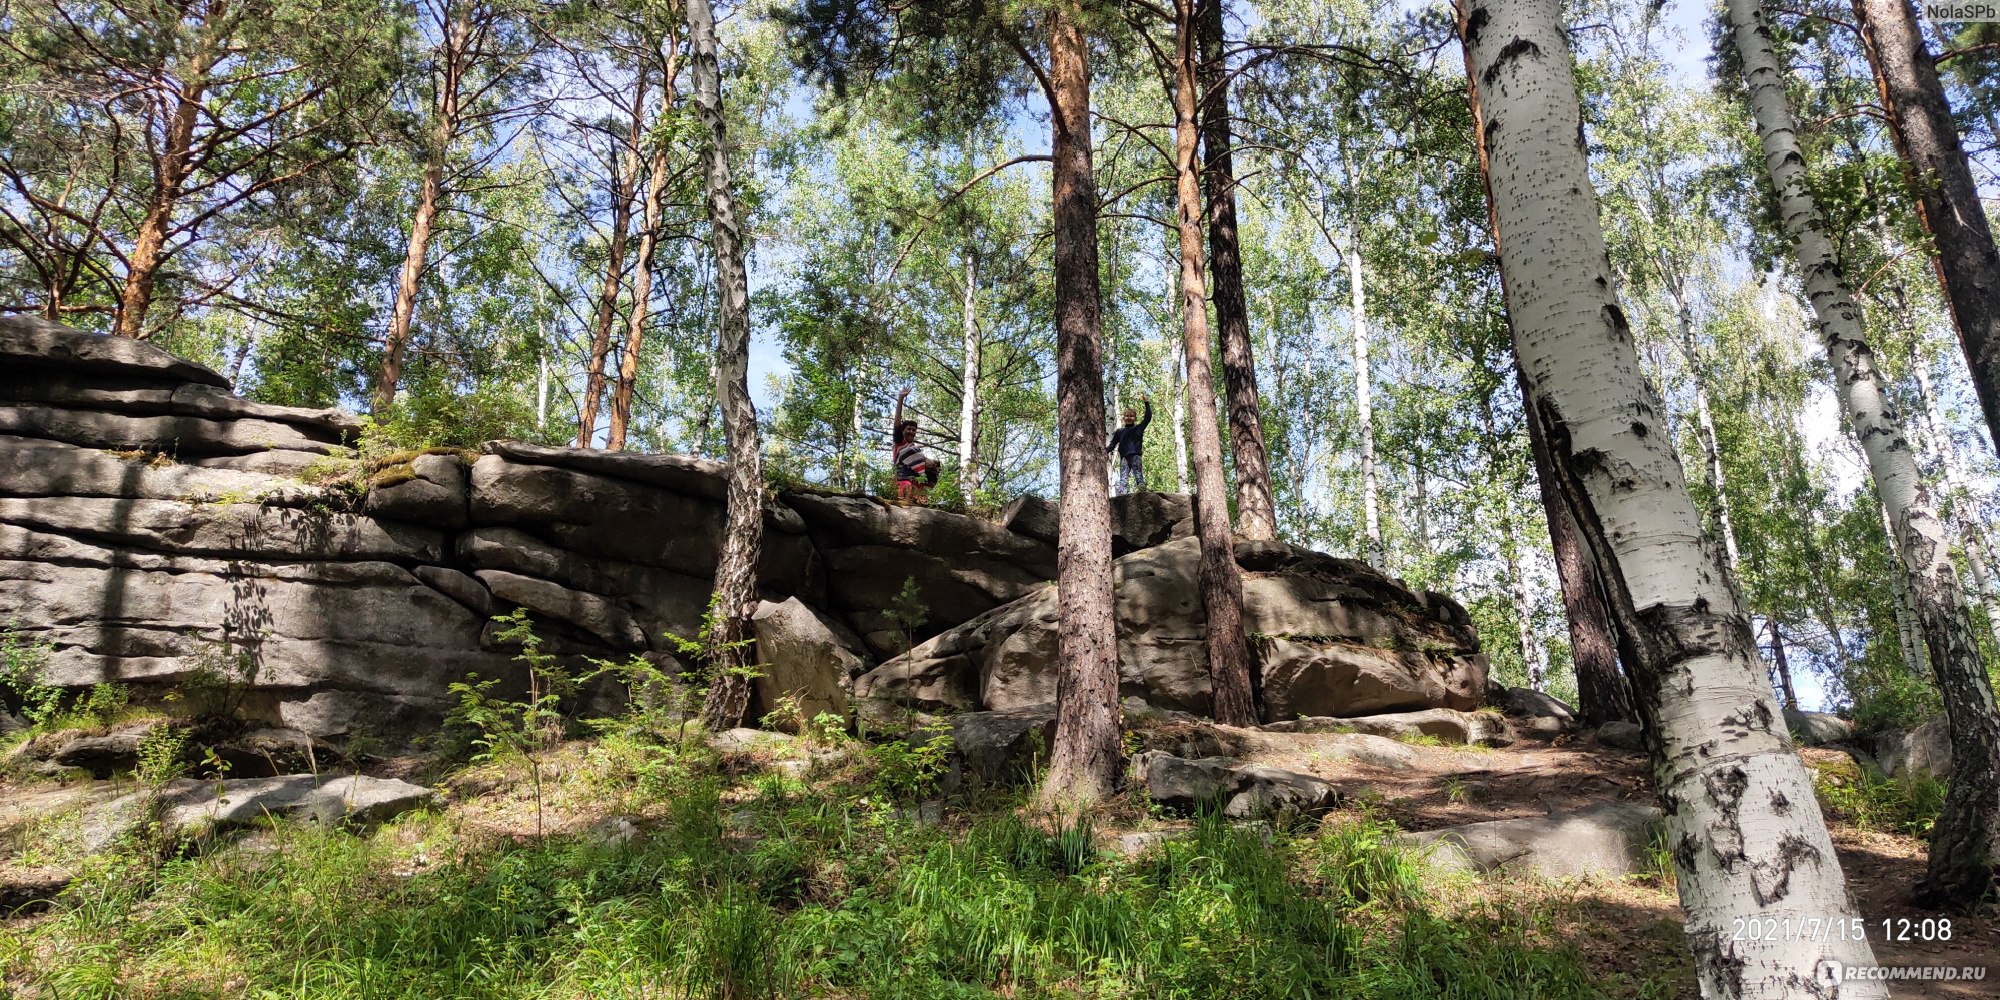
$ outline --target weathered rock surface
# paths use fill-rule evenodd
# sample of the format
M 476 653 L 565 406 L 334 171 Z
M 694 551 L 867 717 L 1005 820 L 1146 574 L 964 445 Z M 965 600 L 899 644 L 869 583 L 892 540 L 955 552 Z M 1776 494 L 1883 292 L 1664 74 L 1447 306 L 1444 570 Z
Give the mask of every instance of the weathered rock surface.
M 1783 713 L 1786 724 L 1798 743 L 1808 746 L 1819 746 L 1850 741 L 1855 737 L 1855 728 L 1852 722 L 1829 713 L 1799 711 L 1786 708 Z
M 491 617 L 525 606 L 555 653 L 582 670 L 584 657 L 671 656 L 673 635 L 697 635 L 709 600 L 724 515 L 725 466 L 712 460 L 492 442 L 470 463 L 459 452 L 414 454 L 353 484 L 359 418 L 341 411 L 270 406 L 234 397 L 222 376 L 147 345 L 18 317 L 0 320 L 0 611 L 51 650 L 43 679 L 66 686 L 121 681 L 147 697 L 197 674 L 227 668 L 248 721 L 322 737 L 371 733 L 394 741 L 439 718 L 450 705 L 447 686 L 471 673 L 519 685 L 521 668 Z M 796 693 L 811 711 L 848 712 L 847 675 L 919 647 L 856 682 L 884 696 L 867 704 L 909 711 L 1027 709 L 1054 699 L 1054 507 L 1032 498 L 1015 505 L 1001 523 L 862 497 L 793 489 L 766 503 L 758 594 L 783 613 L 792 636 L 760 635 L 774 673 L 758 690 L 762 703 Z M 1485 667 L 1463 609 L 1438 595 L 1415 593 L 1361 565 L 1274 543 L 1243 543 L 1236 554 L 1246 573 L 1248 628 L 1270 637 L 1256 646 L 1275 717 L 1469 706 Z M 1209 698 L 1189 499 L 1142 492 L 1113 501 L 1124 691 L 1137 712 L 1204 714 Z M 897 606 L 907 583 L 920 609 Z
M 1505 714 L 1516 719 L 1519 726 L 1525 731 L 1544 736 L 1552 736 L 1574 730 L 1578 723 L 1578 717 L 1572 707 L 1548 694 L 1528 688 L 1504 688 L 1492 703 Z
M 751 627 L 756 643 L 757 660 L 764 665 L 762 674 L 753 681 L 753 718 L 775 709 L 785 699 L 791 699 L 803 720 L 809 722 L 826 713 L 848 721 L 854 715 L 850 693 L 853 677 L 860 673 L 864 662 L 804 603 L 793 597 L 781 602 L 761 602 L 751 617 Z
M 1140 492 L 1115 496 L 1110 499 L 1114 557 L 1194 534 L 1192 499 L 1186 494 Z M 1001 513 L 999 523 L 1011 531 L 1053 545 L 1058 541 L 1059 527 L 1055 502 L 1033 495 L 1024 495 L 1011 502 Z
M 1644 751 L 1643 731 L 1637 723 L 1619 720 L 1615 720 L 1601 725 L 1596 732 L 1596 739 L 1602 745 L 1632 751 Z
M 957 761 L 962 771 L 987 782 L 1000 782 L 1022 777 L 1037 754 L 1045 756 L 1053 741 L 1056 716 L 1055 705 L 1050 704 L 1012 711 L 959 713 L 948 717 Z
M 1953 758 L 1948 723 L 1944 717 L 1938 715 L 1912 730 L 1888 732 L 1875 738 L 1874 757 L 1883 773 L 1890 776 L 1925 776 L 1943 779 L 1949 776 Z
M 1485 686 L 1486 665 L 1470 629 L 1429 613 L 1422 599 L 1358 563 L 1289 550 L 1252 549 L 1254 563 L 1271 567 L 1245 580 L 1246 628 L 1262 632 L 1282 622 L 1300 637 L 1259 639 L 1252 647 L 1270 717 L 1329 715 L 1349 716 L 1434 707 L 1474 709 Z M 856 695 L 924 711 L 1022 708 L 1055 700 L 1057 594 L 1053 586 L 947 631 L 857 680 Z M 1198 579 L 1199 541 L 1189 537 L 1135 552 L 1116 561 L 1116 610 L 1120 626 L 1121 692 L 1155 707 L 1205 715 L 1211 706 Z M 1362 644 L 1370 641 L 1386 644 L 1428 643 L 1432 648 L 1417 651 Z
M 85 811 L 81 828 L 82 847 L 93 852 L 107 850 L 152 815 L 156 814 L 162 831 L 169 839 L 255 823 L 269 816 L 289 817 L 329 825 L 368 826 L 436 802 L 432 789 L 399 780 L 353 775 L 336 777 L 296 774 L 276 777 L 220 780 L 176 779 L 156 792 L 140 790 Z
M 1553 879 L 1589 876 L 1618 877 L 1646 870 L 1653 828 L 1663 819 L 1659 809 L 1638 803 L 1612 802 L 1551 816 L 1489 821 L 1405 835 L 1403 842 L 1427 851 L 1427 862 L 1442 869 L 1474 872 L 1515 871 Z
M 1386 737 L 1430 736 L 1446 743 L 1498 746 L 1507 745 L 1506 728 L 1502 720 L 1491 713 L 1458 711 L 1440 708 L 1419 711 L 1348 718 L 1312 717 L 1271 723 L 1261 728 L 1271 732 L 1349 732 Z
M 6 359 L 8 367 L 23 366 L 106 375 L 148 377 L 162 380 L 166 385 L 189 383 L 229 389 L 229 380 L 208 368 L 178 358 L 149 343 L 130 338 L 99 337 L 82 334 L 72 328 L 40 318 L 23 315 L 0 316 L 0 359 Z
M 1339 803 L 1341 795 L 1333 785 L 1312 776 L 1260 765 L 1245 765 L 1220 756 L 1189 760 L 1158 751 L 1145 751 L 1133 757 L 1131 770 L 1134 786 L 1145 790 L 1150 800 L 1166 807 L 1186 812 L 1219 805 L 1223 815 L 1232 818 L 1253 818 L 1289 813 L 1312 815 L 1328 811 Z
M 468 517 L 468 482 L 465 467 L 455 455 L 424 454 L 410 462 L 410 478 L 369 491 L 361 511 L 372 517 L 432 524 L 451 529 L 464 528 Z

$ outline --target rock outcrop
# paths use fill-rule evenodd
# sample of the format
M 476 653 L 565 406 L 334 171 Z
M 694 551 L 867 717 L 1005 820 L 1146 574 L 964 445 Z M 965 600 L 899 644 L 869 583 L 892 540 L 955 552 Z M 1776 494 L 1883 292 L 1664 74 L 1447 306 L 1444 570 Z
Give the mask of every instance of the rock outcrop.
M 1277 543 L 1239 543 L 1236 558 L 1244 571 L 1245 620 L 1268 719 L 1281 720 L 1304 716 L 1360 716 L 1436 707 L 1469 710 L 1482 705 L 1487 665 L 1463 609 L 1437 594 L 1417 595 L 1363 564 Z M 1019 709 L 1056 700 L 1057 589 L 1046 585 L 1035 593 L 942 633 L 862 676 L 854 687 L 857 698 L 925 712 Z M 1204 619 L 1197 583 L 1199 548 L 1196 538 L 1182 538 L 1125 555 L 1114 564 L 1122 694 L 1161 709 L 1205 715 L 1211 710 Z
M 724 466 L 711 460 L 490 442 L 480 450 L 362 456 L 359 419 L 343 411 L 259 405 L 232 395 L 226 377 L 142 342 L 95 336 L 17 316 L 0 320 L 0 625 L 49 648 L 45 680 L 70 687 L 115 681 L 144 690 L 198 679 L 237 688 L 246 720 L 321 738 L 367 731 L 394 739 L 438 718 L 449 704 L 448 685 L 471 674 L 519 682 L 516 654 L 492 616 L 526 607 L 551 651 L 573 659 L 669 658 L 702 628 L 723 521 Z M 798 488 L 769 498 L 759 570 L 761 658 L 771 666 L 756 695 L 765 708 L 791 696 L 809 713 L 848 714 L 851 703 L 956 711 L 1023 709 L 1054 700 L 1056 522 L 1048 502 L 1024 498 L 998 521 Z M 1476 708 L 1485 685 L 1485 664 L 1465 612 L 1446 597 L 1414 592 L 1361 564 L 1275 543 L 1245 543 L 1237 548 L 1267 719 Z M 1114 502 L 1124 689 L 1142 707 L 1205 714 L 1209 701 L 1190 503 L 1185 496 L 1137 493 Z

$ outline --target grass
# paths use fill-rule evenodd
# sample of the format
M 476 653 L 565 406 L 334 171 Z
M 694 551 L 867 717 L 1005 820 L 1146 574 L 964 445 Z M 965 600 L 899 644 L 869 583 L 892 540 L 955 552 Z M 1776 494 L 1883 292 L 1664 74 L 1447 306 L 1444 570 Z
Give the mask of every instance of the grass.
M 573 831 L 537 837 L 501 833 L 468 820 L 473 799 L 363 835 L 279 822 L 239 843 L 185 856 L 125 854 L 93 860 L 45 917 L 0 925 L 0 994 L 28 998 L 357 997 L 406 998 L 627 997 L 1057 998 L 1360 997 L 1486 1000 L 1604 995 L 1572 950 L 1543 931 L 1545 916 L 1434 892 L 1417 860 L 1395 845 L 1393 828 L 1363 814 L 1271 840 L 1212 818 L 1134 860 L 1096 851 L 1089 828 L 1049 829 L 1020 815 L 1020 800 L 999 794 L 932 826 L 911 823 L 881 778 L 881 757 L 854 746 L 827 749 L 804 781 L 780 779 L 761 767 L 621 735 L 571 749 L 591 766 L 566 768 L 559 800 L 631 811 L 642 833 L 622 842 Z
M 1845 758 L 1810 761 L 1814 788 L 1824 813 L 1830 818 L 1841 820 L 1863 829 L 1927 838 L 1942 807 L 1946 788 L 1945 781 L 1926 775 L 1885 776 Z

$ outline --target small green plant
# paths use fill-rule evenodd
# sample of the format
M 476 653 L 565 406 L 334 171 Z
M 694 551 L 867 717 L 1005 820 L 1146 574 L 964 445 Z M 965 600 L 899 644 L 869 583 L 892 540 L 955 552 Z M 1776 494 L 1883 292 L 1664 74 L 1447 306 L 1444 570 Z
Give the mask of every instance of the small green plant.
M 1443 789 L 1448 801 L 1457 804 L 1462 804 L 1468 801 L 1469 795 L 1466 783 L 1460 775 L 1448 775 L 1443 782 Z
M 1926 838 L 1942 808 L 1946 786 L 1944 782 L 1928 775 L 1885 776 L 1844 760 L 1837 764 L 1820 764 L 1813 768 L 1814 789 L 1825 812 L 1862 828 Z
M 1407 732 L 1396 735 L 1395 740 L 1410 745 L 1436 747 L 1444 746 L 1443 740 L 1434 734 L 1419 732 Z
M 724 677 L 739 677 L 747 685 L 763 675 L 764 663 L 736 665 L 732 661 L 737 651 L 754 647 L 755 639 L 751 637 L 725 642 L 716 640 L 720 623 L 720 612 L 716 601 L 720 595 L 712 595 L 696 637 L 691 639 L 671 632 L 664 633 L 664 637 L 673 644 L 678 655 L 696 667 L 682 676 L 690 681 L 689 701 L 692 707 L 705 703 L 707 687 L 693 687 L 694 682 L 705 679 L 711 684 Z M 691 707 L 683 716 L 682 731 L 684 737 L 685 720 L 694 713 Z
M 188 771 L 189 730 L 182 726 L 164 723 L 153 726 L 138 743 L 134 778 L 149 789 L 156 792 Z
M 496 617 L 492 620 L 508 626 L 497 634 L 499 639 L 520 644 L 521 652 L 514 658 L 526 666 L 528 691 L 525 701 L 498 696 L 498 678 L 481 680 L 475 674 L 448 687 L 459 703 L 448 713 L 446 723 L 476 731 L 472 744 L 481 749 L 473 758 L 476 763 L 519 758 L 530 770 L 536 811 L 538 837 L 544 832 L 544 781 L 538 753 L 554 745 L 564 735 L 565 721 L 560 709 L 562 700 L 575 686 L 554 655 L 543 651 L 543 640 L 534 632 L 532 619 L 524 607 Z
M 41 726 L 54 720 L 62 709 L 63 688 L 44 683 L 45 670 L 52 651 L 50 643 L 27 638 L 14 628 L 0 630 L 0 710 L 17 713 L 32 726 Z
M 906 652 L 916 645 L 915 635 L 929 620 L 929 609 L 922 597 L 921 590 L 914 577 L 908 577 L 891 603 L 886 616 L 897 626 L 903 637 L 903 647 Z
M 949 771 L 954 742 L 949 723 L 937 721 L 913 734 L 911 740 L 896 740 L 872 748 L 867 752 L 876 768 L 870 784 L 871 792 L 895 801 L 914 801 L 935 797 L 945 774 Z
M 236 718 L 258 674 L 257 658 L 248 650 L 226 641 L 215 641 L 191 635 L 195 651 L 187 658 L 188 672 L 177 688 L 165 696 L 168 701 L 184 701 L 190 714 L 224 718 Z

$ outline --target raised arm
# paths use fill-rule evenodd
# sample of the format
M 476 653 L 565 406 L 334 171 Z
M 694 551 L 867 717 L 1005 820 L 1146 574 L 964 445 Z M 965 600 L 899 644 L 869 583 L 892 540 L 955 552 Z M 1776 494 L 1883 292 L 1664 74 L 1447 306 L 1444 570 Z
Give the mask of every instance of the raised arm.
M 1142 396 L 1143 412 L 1143 416 L 1137 426 L 1141 432 L 1149 425 L 1154 413 L 1151 408 L 1150 394 Z
M 904 404 L 911 390 L 906 387 L 898 392 L 896 404 L 891 424 L 891 436 L 890 447 L 893 457 L 899 444 L 900 427 L 903 422 Z

